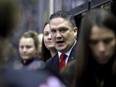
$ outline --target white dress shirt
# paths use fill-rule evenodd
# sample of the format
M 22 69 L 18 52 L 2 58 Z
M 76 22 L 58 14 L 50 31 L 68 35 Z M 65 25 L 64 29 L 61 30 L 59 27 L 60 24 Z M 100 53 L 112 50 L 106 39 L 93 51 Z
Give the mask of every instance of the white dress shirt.
M 67 64 L 70 54 L 77 41 L 75 41 L 73 45 L 67 53 L 66 51 L 65 55 L 67 55 L 67 57 L 65 61 L 65 64 Z M 62 53 L 58 51 L 59 61 L 60 59 L 60 57 Z

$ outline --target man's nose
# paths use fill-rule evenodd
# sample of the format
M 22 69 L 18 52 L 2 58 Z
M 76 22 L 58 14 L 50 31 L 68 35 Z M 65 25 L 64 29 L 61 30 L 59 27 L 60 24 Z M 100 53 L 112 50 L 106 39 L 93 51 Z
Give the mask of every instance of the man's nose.
M 57 38 L 61 38 L 62 36 L 60 32 L 58 31 L 57 30 L 56 37 Z

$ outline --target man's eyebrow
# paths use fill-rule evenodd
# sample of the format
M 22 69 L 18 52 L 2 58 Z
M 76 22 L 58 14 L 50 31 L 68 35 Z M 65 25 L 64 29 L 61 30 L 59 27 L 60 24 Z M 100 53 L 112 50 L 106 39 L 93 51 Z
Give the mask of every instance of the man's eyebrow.
M 57 28 L 60 29 L 64 28 L 65 29 L 69 29 L 66 27 L 61 27 Z

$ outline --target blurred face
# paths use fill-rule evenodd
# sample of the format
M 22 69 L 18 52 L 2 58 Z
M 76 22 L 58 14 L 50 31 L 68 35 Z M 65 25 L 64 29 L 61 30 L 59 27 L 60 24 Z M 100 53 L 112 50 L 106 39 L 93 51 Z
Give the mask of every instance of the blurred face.
M 33 58 L 34 56 L 35 58 L 36 53 L 36 49 L 34 44 L 34 40 L 31 38 L 27 38 L 23 37 L 20 39 L 19 46 L 19 51 L 20 55 L 23 60 L 28 60 Z
M 98 63 L 103 64 L 107 63 L 115 53 L 116 43 L 116 37 L 113 31 L 109 29 L 105 28 L 101 28 L 96 26 L 95 25 L 92 29 L 90 37 L 90 47 L 92 52 L 94 56 L 94 57 Z
M 71 24 L 69 23 L 70 22 L 62 18 L 58 17 L 59 18 L 55 18 L 50 21 L 50 28 L 52 36 L 53 41 L 55 45 L 55 47 L 58 51 L 63 52 L 67 52 L 72 46 L 75 40 L 76 40 L 77 30 L 76 28 L 72 28 Z
M 49 24 L 47 24 L 44 29 L 44 43 L 46 47 L 46 48 L 50 50 L 52 48 L 54 48 L 54 44 L 51 37 L 51 33 L 50 29 Z

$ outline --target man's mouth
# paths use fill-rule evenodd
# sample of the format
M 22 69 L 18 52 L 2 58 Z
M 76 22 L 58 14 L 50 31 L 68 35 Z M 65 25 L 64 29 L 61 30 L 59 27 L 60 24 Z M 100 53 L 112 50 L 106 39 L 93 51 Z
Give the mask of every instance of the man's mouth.
M 65 42 L 63 41 L 57 41 L 56 44 L 61 45 Z

